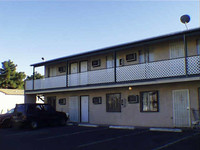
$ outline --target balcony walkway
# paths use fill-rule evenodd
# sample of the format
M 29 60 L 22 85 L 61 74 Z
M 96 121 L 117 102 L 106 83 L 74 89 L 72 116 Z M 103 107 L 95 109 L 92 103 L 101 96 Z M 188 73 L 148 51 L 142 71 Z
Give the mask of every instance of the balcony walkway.
M 134 82 L 147 81 L 157 79 L 168 78 L 183 77 L 192 76 L 196 76 L 200 75 L 200 56 L 191 56 L 191 57 L 166 60 L 158 61 L 149 63 L 139 64 L 124 66 L 113 68 L 104 69 L 79 73 L 53 77 L 36 80 L 32 80 L 26 81 L 25 91 L 37 90 L 57 88 L 61 88 L 74 87 L 92 85 L 102 84 L 130 82 Z

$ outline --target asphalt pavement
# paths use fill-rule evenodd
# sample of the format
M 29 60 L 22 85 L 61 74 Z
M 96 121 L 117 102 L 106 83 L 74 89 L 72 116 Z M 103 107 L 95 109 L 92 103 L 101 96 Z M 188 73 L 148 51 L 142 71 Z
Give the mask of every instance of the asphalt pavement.
M 147 128 L 139 129 L 141 128 L 131 129 L 111 129 L 107 127 L 90 127 L 68 126 L 63 127 L 51 127 L 41 128 L 36 130 L 24 129 L 0 129 L 0 150 L 161 150 L 159 149 L 168 150 L 174 149 L 179 150 L 185 150 L 183 149 L 192 150 L 200 150 L 200 130 L 189 130 L 181 132 L 151 131 Z

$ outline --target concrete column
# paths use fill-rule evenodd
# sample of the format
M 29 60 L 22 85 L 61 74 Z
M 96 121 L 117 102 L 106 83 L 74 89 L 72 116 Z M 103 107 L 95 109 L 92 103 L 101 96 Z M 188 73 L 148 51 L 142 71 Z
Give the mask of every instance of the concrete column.
M 25 94 L 24 98 L 25 96 L 24 103 L 36 103 L 36 94 L 32 94 L 28 95 L 30 94 Z

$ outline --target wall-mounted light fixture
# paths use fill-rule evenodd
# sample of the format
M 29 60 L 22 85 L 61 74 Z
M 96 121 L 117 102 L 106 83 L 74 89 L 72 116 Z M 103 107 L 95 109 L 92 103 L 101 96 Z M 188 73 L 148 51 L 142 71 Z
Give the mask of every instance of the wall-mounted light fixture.
M 127 88 L 130 90 L 132 90 L 132 87 Z

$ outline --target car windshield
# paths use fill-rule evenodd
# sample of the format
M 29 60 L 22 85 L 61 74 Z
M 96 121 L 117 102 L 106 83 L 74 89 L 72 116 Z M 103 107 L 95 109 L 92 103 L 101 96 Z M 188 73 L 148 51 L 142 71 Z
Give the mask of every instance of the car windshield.
M 14 112 L 14 108 L 10 110 L 6 113 L 9 114 L 10 114 Z
M 17 105 L 16 110 L 16 112 L 24 113 L 25 111 L 25 105 Z

